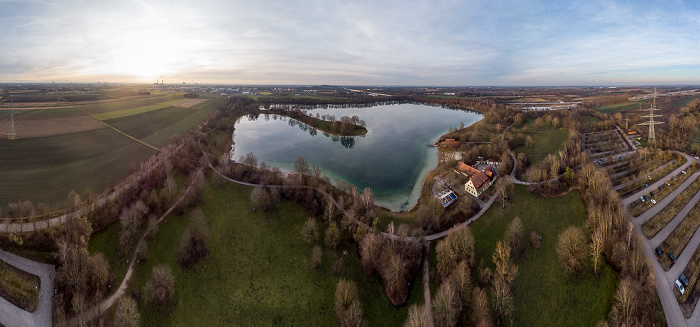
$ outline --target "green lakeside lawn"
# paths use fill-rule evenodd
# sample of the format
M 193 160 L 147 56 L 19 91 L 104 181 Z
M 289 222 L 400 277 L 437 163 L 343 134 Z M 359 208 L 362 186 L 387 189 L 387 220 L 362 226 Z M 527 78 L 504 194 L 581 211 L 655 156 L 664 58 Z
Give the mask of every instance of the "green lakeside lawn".
M 556 155 L 561 148 L 568 137 L 568 131 L 564 128 L 536 131 L 532 128 L 528 127 L 530 131 L 529 135 L 533 138 L 534 144 L 531 148 L 524 145 L 520 146 L 513 151 L 517 154 L 521 152 L 525 153 L 531 166 L 534 166 L 547 157 L 549 154 Z
M 643 99 L 645 100 L 640 100 L 632 102 L 628 102 L 617 104 L 610 105 L 606 106 L 596 107 L 595 110 L 604 113 L 613 114 L 622 111 L 632 110 L 635 109 L 639 109 L 641 103 L 642 109 L 650 105 L 652 101 L 651 99 Z
M 556 244 L 560 233 L 570 225 L 584 226 L 586 219 L 586 212 L 577 190 L 560 197 L 548 198 L 527 192 L 525 186 L 517 185 L 510 203 L 503 209 L 498 201 L 478 220 L 470 225 L 475 236 L 475 245 L 478 262 L 483 259 L 485 264 L 493 268 L 492 256 L 496 243 L 504 237 L 505 231 L 516 215 L 523 221 L 525 238 L 525 253 L 517 262 L 519 269 L 514 288 L 514 299 L 515 305 L 514 326 L 595 326 L 599 320 L 607 318 L 618 282 L 618 274 L 607 263 L 603 264 L 598 275 L 594 275 L 590 264 L 578 277 L 568 277 L 562 270 L 556 254 Z M 542 236 L 542 247 L 536 250 L 529 245 L 529 237 L 532 229 Z
M 410 292 L 408 304 L 397 310 L 388 302 L 377 277 L 366 277 L 362 272 L 354 244 L 346 244 L 336 252 L 323 249 L 323 265 L 318 271 L 311 264 L 311 246 L 301 239 L 300 228 L 307 217 L 302 206 L 284 200 L 277 211 L 265 213 L 258 211 L 253 212 L 249 202 L 249 195 L 251 188 L 237 185 L 218 187 L 208 185 L 201 206 L 211 233 L 209 258 L 184 272 L 176 263 L 177 244 L 188 223 L 189 213 L 181 217 L 173 215 L 160 225 L 156 236 L 148 242 L 148 261 L 137 266 L 131 281 L 129 293 L 134 290 L 140 293 L 151 274 L 153 266 L 163 264 L 170 266 L 175 277 L 176 295 L 169 306 L 159 309 L 139 304 L 143 326 L 175 325 L 180 326 L 201 325 L 205 318 L 207 326 L 248 325 L 252 326 L 293 325 L 331 326 L 337 324 L 334 308 L 334 294 L 338 278 L 330 273 L 330 268 L 343 250 L 347 250 L 346 271 L 341 277 L 353 280 L 358 284 L 361 302 L 370 326 L 400 326 L 404 323 L 409 305 L 423 302 L 422 281 L 420 272 L 412 283 L 419 285 Z M 104 252 L 114 274 L 119 276 L 115 283 L 120 283 L 124 268 L 114 262 L 120 259 L 107 253 L 115 252 L 118 234 L 117 224 L 94 236 L 90 243 L 91 253 Z M 321 224 L 323 233 L 328 224 Z

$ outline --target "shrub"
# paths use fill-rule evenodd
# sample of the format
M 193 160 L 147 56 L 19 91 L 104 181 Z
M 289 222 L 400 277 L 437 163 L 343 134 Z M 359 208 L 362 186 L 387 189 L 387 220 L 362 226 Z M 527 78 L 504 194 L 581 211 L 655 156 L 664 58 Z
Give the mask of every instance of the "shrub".
M 331 222 L 325 234 L 325 240 L 324 240 L 327 247 L 331 249 L 336 249 L 338 246 L 340 242 L 340 230 L 336 222 Z
M 414 304 L 409 308 L 407 320 L 404 324 L 404 327 L 428 327 L 432 325 L 430 322 L 432 318 L 429 316 L 427 311 L 424 305 Z
M 312 248 L 312 261 L 315 269 L 317 269 L 321 266 L 322 260 L 322 248 L 318 245 L 317 245 Z
M 125 295 L 119 302 L 115 315 L 115 326 L 120 327 L 138 327 L 140 324 L 140 315 L 137 307 L 136 302 L 131 296 Z

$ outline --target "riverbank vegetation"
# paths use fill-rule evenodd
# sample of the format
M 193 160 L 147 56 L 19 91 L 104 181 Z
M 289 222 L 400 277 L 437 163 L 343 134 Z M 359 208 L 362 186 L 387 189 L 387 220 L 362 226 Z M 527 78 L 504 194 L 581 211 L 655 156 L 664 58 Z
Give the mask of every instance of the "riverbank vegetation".
M 263 114 L 275 114 L 292 118 L 297 120 L 309 126 L 330 134 L 341 136 L 352 136 L 363 135 L 367 133 L 364 121 L 360 120 L 358 116 L 351 116 L 353 117 L 343 116 L 339 120 L 333 115 L 325 115 L 321 116 L 318 114 L 314 117 L 308 115 L 296 106 L 290 110 L 276 109 L 272 109 L 260 112 Z

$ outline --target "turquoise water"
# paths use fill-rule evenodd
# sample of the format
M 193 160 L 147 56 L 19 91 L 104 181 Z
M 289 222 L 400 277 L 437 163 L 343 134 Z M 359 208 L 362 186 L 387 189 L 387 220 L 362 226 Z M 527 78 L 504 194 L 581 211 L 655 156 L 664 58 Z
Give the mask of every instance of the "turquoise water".
M 235 144 L 232 158 L 236 160 L 250 152 L 254 153 L 258 160 L 287 171 L 292 170 L 294 161 L 301 156 L 311 164 L 317 165 L 335 182 L 342 180 L 354 184 L 360 191 L 368 185 L 373 190 L 376 204 L 397 211 L 409 210 L 417 200 L 425 176 L 437 166 L 436 148 L 425 146 L 433 143 L 451 127 L 458 127 L 462 121 L 467 127 L 483 117 L 478 113 L 414 104 L 395 104 L 361 108 L 333 108 L 307 110 L 310 115 L 333 115 L 339 120 L 341 116 L 356 115 L 366 122 L 367 135 L 353 137 L 336 137 L 311 128 L 292 119 L 270 115 L 260 115 L 257 119 L 243 116 L 235 126 L 234 138 Z

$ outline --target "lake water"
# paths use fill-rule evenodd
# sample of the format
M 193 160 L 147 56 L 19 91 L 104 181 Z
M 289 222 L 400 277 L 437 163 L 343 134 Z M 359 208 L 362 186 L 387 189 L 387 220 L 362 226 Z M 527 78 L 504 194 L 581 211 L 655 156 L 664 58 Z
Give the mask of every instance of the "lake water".
M 236 160 L 250 152 L 254 153 L 258 160 L 291 172 L 295 160 L 302 156 L 311 165 L 317 165 L 335 182 L 342 180 L 353 184 L 361 191 L 368 186 L 373 190 L 376 204 L 398 212 L 410 209 L 416 203 L 425 176 L 437 166 L 436 148 L 426 146 L 433 143 L 451 127 L 458 127 L 462 121 L 467 126 L 481 119 L 481 115 L 477 113 L 416 104 L 394 104 L 360 108 L 341 108 L 313 109 L 306 111 L 312 115 L 333 115 L 339 120 L 341 116 L 356 115 L 366 122 L 367 135 L 354 137 L 336 137 L 311 128 L 292 119 L 270 115 L 261 115 L 256 119 L 243 116 L 235 126 L 232 158 Z

